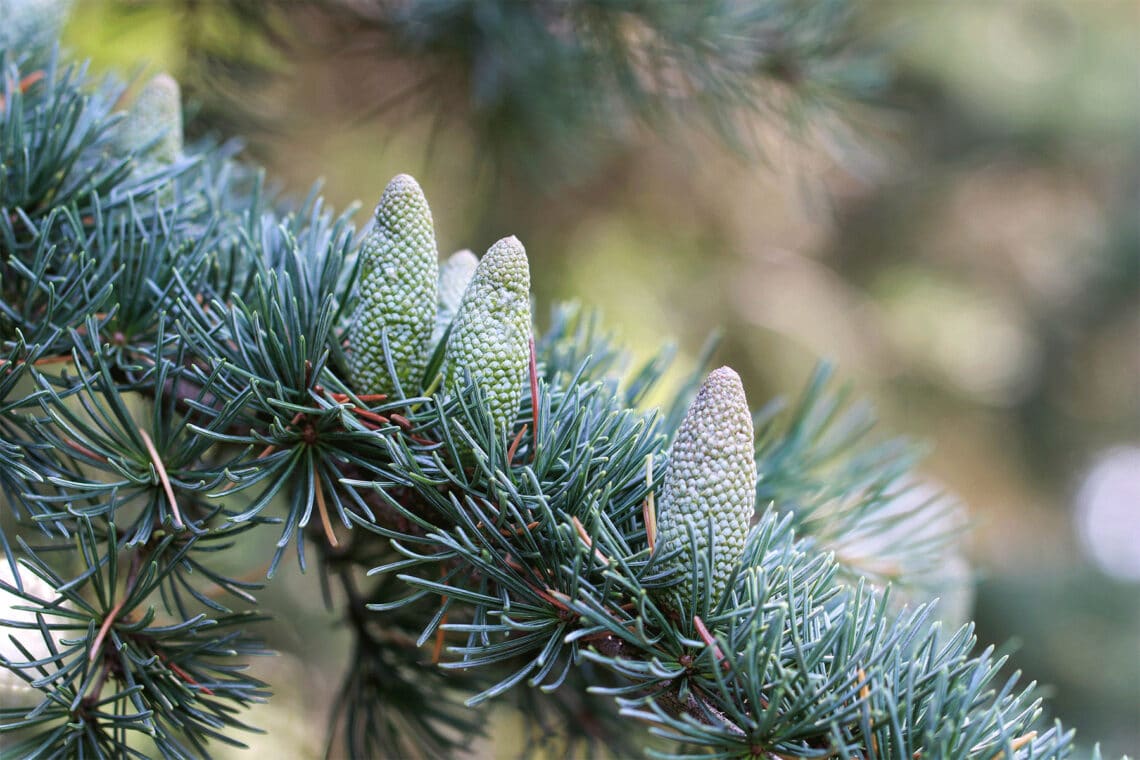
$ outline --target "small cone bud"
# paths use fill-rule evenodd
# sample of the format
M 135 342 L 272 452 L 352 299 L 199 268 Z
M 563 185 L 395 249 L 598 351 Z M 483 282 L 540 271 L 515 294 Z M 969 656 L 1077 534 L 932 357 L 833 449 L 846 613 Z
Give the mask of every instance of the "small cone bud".
M 464 293 L 480 261 L 470 250 L 464 249 L 451 255 L 439 268 L 438 301 L 435 326 L 432 338 L 432 344 L 437 344 L 453 320 Z
M 729 579 L 743 552 L 755 504 L 756 475 L 752 418 L 739 376 L 731 368 L 723 367 L 710 373 L 689 408 L 679 428 L 671 449 L 669 462 L 657 500 L 658 550 L 681 549 L 676 561 L 683 572 L 688 574 L 699 556 L 708 555 L 712 576 L 704 580 L 714 606 L 724 593 Z M 710 546 L 708 526 L 711 518 L 714 540 Z M 682 587 L 682 598 L 689 598 L 692 588 Z M 689 525 L 695 541 L 689 540 Z
M 355 390 L 361 394 L 395 393 L 397 380 L 405 395 L 417 392 L 427 360 L 436 313 L 438 258 L 431 212 L 421 187 L 410 175 L 400 174 L 390 181 L 375 211 L 375 222 L 360 250 L 361 263 L 357 284 L 359 301 L 349 333 L 349 363 Z M 386 333 L 396 375 L 395 381 L 390 375 L 385 359 L 382 335 Z
M 144 85 L 121 123 L 117 137 L 117 144 L 121 152 L 126 153 L 137 150 L 145 145 L 150 145 L 140 158 L 162 164 L 172 164 L 183 151 L 183 130 L 180 88 L 176 80 L 168 74 L 163 73 L 155 76 Z
M 524 247 L 514 236 L 497 241 L 479 263 L 460 301 L 444 354 L 444 376 L 447 387 L 455 389 L 464 381 L 464 372 L 468 372 L 484 393 L 496 430 L 502 433 L 510 427 L 518 413 L 528 374 L 531 325 L 529 265 Z

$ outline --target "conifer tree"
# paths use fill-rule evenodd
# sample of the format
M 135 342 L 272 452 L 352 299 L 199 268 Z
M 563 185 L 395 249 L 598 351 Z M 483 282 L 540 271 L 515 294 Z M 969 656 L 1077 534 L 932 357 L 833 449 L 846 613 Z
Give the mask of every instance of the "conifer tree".
M 942 630 L 934 606 L 892 604 L 892 583 L 920 595 L 939 556 L 954 550 L 952 533 L 886 547 L 896 574 L 883 578 L 829 550 L 875 525 L 902 531 L 936 519 L 939 501 L 899 509 L 913 458 L 897 445 L 875 445 L 819 372 L 799 402 L 780 414 L 752 413 L 736 373 L 699 367 L 661 410 L 644 405 L 668 364 L 664 355 L 634 370 L 595 317 L 577 304 L 555 307 L 546 330 L 532 334 L 529 269 L 522 242 L 504 237 L 474 267 L 459 299 L 439 281 L 432 218 L 422 188 L 402 174 L 384 191 L 375 219 L 361 234 L 314 194 L 298 205 L 268 196 L 261 176 L 221 144 L 182 144 L 173 81 L 161 76 L 131 99 L 115 81 L 95 82 L 20 14 L 42 13 L 46 3 L 7 1 L 15 33 L 0 36 L 0 503 L 5 513 L 0 574 L 0 740 L 6 757 L 209 757 L 216 744 L 241 744 L 248 705 L 270 699 L 272 687 L 245 672 L 251 657 L 267 651 L 251 629 L 274 612 L 259 603 L 260 584 L 226 574 L 219 559 L 248 551 L 250 535 L 276 531 L 267 583 L 291 549 L 301 567 L 320 574 L 355 643 L 330 724 L 330 756 L 441 757 L 457 752 L 486 727 L 480 708 L 528 696 L 527 719 L 542 730 L 556 725 L 569 755 L 586 746 L 661 757 L 1062 758 L 1072 754 L 1072 733 L 1046 720 L 1034 688 L 999 676 L 1005 658 L 975 647 L 970 627 Z

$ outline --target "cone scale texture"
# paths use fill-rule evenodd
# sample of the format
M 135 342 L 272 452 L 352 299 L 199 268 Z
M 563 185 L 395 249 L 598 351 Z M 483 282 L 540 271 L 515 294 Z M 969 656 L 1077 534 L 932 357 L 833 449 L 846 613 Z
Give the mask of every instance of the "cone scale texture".
M 142 160 L 162 164 L 172 164 L 183 151 L 183 125 L 180 88 L 176 80 L 168 74 L 163 73 L 155 76 L 145 84 L 132 104 L 121 125 L 117 140 L 122 151 L 128 152 L 148 143 L 154 142 L 142 156 Z
M 438 256 L 431 213 L 422 189 L 411 176 L 397 175 L 388 185 L 375 211 L 375 222 L 361 248 L 361 264 L 357 284 L 359 300 L 349 335 L 349 365 L 355 389 L 358 393 L 395 393 L 396 385 L 386 365 L 382 337 L 386 333 L 398 384 L 405 394 L 416 393 L 427 361 L 435 321 Z
M 684 416 L 671 449 L 669 462 L 657 502 L 658 546 L 667 551 L 681 547 L 676 561 L 680 570 L 688 575 L 699 556 L 708 555 L 712 576 L 704 580 L 714 606 L 724 593 L 729 579 L 743 552 L 754 508 L 756 481 L 752 419 L 739 375 L 729 367 L 723 367 L 711 372 Z M 692 590 L 687 582 L 682 588 L 682 598 L 688 598 Z M 709 545 L 709 524 L 711 519 L 714 541 Z M 690 525 L 694 540 L 689 539 Z
M 529 266 L 524 247 L 514 236 L 496 242 L 479 263 L 458 307 L 444 356 L 444 377 L 448 388 L 461 388 L 466 371 L 483 391 L 490 414 L 500 435 L 510 427 L 518 413 L 528 372 L 531 331 L 530 284 Z

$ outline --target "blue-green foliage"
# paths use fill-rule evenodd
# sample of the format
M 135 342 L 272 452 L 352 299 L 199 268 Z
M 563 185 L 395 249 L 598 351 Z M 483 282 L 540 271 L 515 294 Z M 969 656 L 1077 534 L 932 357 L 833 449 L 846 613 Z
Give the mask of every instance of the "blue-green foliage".
M 645 749 L 659 757 L 1061 758 L 1069 755 L 1069 734 L 1044 722 L 1033 692 L 1003 678 L 991 649 L 976 655 L 970 630 L 941 632 L 931 608 L 899 613 L 880 589 L 827 551 L 828 542 L 878 520 L 924 520 L 926 509 L 888 510 L 911 461 L 889 448 L 863 456 L 861 435 L 830 434 L 839 402 L 817 381 L 790 419 L 757 416 L 758 518 L 722 594 L 667 605 L 679 589 L 701 589 L 699 567 L 678 567 L 679 548 L 656 546 L 646 520 L 668 464 L 668 447 L 704 367 L 679 389 L 661 389 L 669 351 L 632 370 L 595 315 L 576 306 L 558 307 L 536 342 L 534 370 L 504 418 L 488 409 L 487 390 L 468 368 L 450 368 L 450 388 L 431 387 L 445 352 L 434 345 L 421 396 L 386 400 L 352 385 L 346 348 L 359 236 L 349 216 L 329 213 L 316 193 L 294 205 L 267 196 L 260 176 L 234 159 L 233 145 L 192 144 L 171 163 L 137 171 L 148 144 L 112 147 L 120 85 L 94 83 L 47 48 L 26 49 L 2 37 L 3 103 L 0 107 L 0 503 L 15 531 L 2 534 L 0 685 L 21 696 L 0 708 L 5 757 L 208 757 L 214 742 L 240 744 L 245 706 L 268 698 L 267 686 L 244 670 L 263 649 L 249 627 L 266 613 L 236 564 L 274 572 L 287 547 L 315 553 L 328 604 L 342 608 L 356 648 L 331 721 L 330 755 L 439 757 L 465 747 L 486 721 L 471 710 L 494 699 L 506 704 L 527 684 L 545 694 L 525 711 L 538 732 L 556 724 L 571 748 Z M 267 556 L 247 557 L 266 529 L 278 536 Z M 643 406 L 654 392 L 674 399 L 661 411 Z M 378 356 L 394 367 L 393 351 L 382 339 Z M 649 732 L 631 731 L 628 716 L 648 724 Z

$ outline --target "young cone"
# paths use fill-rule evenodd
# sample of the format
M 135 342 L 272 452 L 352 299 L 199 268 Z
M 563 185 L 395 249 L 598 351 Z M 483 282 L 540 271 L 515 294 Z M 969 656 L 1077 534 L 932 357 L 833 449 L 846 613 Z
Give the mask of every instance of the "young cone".
M 178 158 L 183 149 L 183 127 L 180 88 L 176 80 L 168 74 L 161 73 L 149 80 L 142 88 L 120 125 L 115 141 L 120 152 L 128 153 L 148 144 L 149 148 L 141 155 L 143 161 L 158 164 L 171 164 Z
M 754 436 L 751 415 L 739 376 L 731 368 L 723 367 L 711 372 L 688 409 L 672 445 L 669 462 L 657 500 L 658 551 L 681 549 L 676 561 L 680 570 L 689 577 L 698 557 L 707 556 L 712 577 L 703 578 L 704 589 L 710 596 L 710 607 L 715 605 L 726 590 L 727 582 L 743 552 L 754 508 L 757 475 L 754 458 Z M 681 589 L 682 599 L 690 599 L 692 588 L 687 580 Z M 709 542 L 709 521 L 712 525 L 713 542 Z
M 528 261 L 524 247 L 516 237 L 511 236 L 495 243 L 479 263 L 458 307 L 444 355 L 444 377 L 448 388 L 455 389 L 461 385 L 466 371 L 484 392 L 491 416 L 500 434 L 508 429 L 518 412 L 529 367 L 529 343 L 531 336 L 530 281 Z
M 355 390 L 360 394 L 395 393 L 397 380 L 404 394 L 416 393 L 427 361 L 435 316 L 438 257 L 430 208 L 418 183 L 410 175 L 400 174 L 389 182 L 375 211 L 375 223 L 362 245 L 360 271 L 357 282 L 359 301 L 349 333 L 349 363 Z M 396 377 L 392 379 L 385 360 L 383 338 L 385 331 Z
M 438 343 L 454 318 L 463 295 L 480 261 L 470 250 L 464 249 L 453 254 L 439 267 L 438 290 L 438 302 L 435 326 L 432 338 L 432 345 Z

